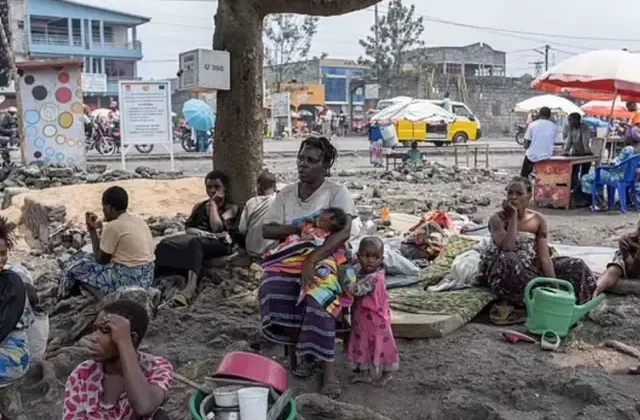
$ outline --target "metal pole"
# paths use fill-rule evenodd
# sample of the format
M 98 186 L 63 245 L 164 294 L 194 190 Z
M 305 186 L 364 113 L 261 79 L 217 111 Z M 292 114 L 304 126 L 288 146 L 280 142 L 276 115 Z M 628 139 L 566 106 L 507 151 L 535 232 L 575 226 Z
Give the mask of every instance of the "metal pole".
M 550 45 L 546 44 L 548 45 L 545 45 L 545 71 L 548 71 L 549 67 L 549 57 Z

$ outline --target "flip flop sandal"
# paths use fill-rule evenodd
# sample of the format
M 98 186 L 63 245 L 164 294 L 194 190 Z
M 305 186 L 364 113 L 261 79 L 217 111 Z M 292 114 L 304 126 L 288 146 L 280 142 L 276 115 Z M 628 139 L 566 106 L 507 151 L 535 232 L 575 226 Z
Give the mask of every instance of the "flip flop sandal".
M 528 343 L 537 344 L 537 340 L 527 335 L 516 331 L 510 330 L 500 330 L 500 332 L 507 341 L 513 344 L 517 343 L 521 341 Z
M 315 374 L 317 370 L 317 364 L 313 362 L 307 362 L 303 361 L 298 364 L 297 368 L 291 371 L 292 375 L 298 378 L 303 379 L 308 378 Z
M 541 349 L 548 351 L 557 351 L 560 345 L 561 341 L 560 337 L 556 333 L 552 331 L 545 331 L 541 337 Z
M 189 297 L 185 294 L 181 292 L 177 292 L 173 297 L 171 300 L 171 304 L 173 308 L 178 309 L 183 309 L 188 307 L 190 303 L 190 301 Z
M 331 399 L 336 400 L 341 396 L 342 390 L 342 389 L 339 382 L 330 382 L 324 384 L 321 390 L 321 394 Z

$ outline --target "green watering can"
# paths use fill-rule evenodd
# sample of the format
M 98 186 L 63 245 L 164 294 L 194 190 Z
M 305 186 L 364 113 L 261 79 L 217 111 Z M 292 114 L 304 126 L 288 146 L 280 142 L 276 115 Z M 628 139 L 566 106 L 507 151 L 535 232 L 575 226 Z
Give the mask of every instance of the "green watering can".
M 573 285 L 569 282 L 564 280 L 548 278 L 536 278 L 528 283 L 525 290 L 525 301 L 527 312 L 526 328 L 530 333 L 541 335 L 550 330 L 560 337 L 565 337 L 573 326 L 586 314 L 605 299 L 605 295 L 601 295 L 582 305 L 577 305 Z M 560 286 L 560 288 L 540 287 L 533 288 L 541 283 Z

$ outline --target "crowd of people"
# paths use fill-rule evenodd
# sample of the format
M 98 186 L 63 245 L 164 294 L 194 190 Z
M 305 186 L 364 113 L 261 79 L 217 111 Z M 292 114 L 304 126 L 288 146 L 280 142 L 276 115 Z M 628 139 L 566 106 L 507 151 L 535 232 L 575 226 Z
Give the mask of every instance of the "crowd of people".
M 551 108 L 543 107 L 535 113 L 535 118 L 529 123 L 524 137 L 526 150 L 521 171 L 521 176 L 527 179 L 531 176 L 537 162 L 545 161 L 553 156 L 558 137 L 564 138 L 560 153 L 564 156 L 592 156 L 599 155 L 600 151 L 591 150 L 591 139 L 595 137 L 593 131 L 579 113 L 573 113 L 568 116 L 568 124 L 561 130 L 557 123 L 553 121 Z M 624 146 L 610 162 L 611 168 L 601 172 L 600 184 L 619 182 L 624 178 L 625 167 L 618 165 L 631 157 L 640 153 L 640 114 L 635 103 L 628 101 L 627 106 L 632 115 L 628 122 L 617 121 L 615 128 L 611 128 L 613 134 L 617 134 L 623 138 Z M 577 205 L 592 205 L 593 188 L 595 177 L 591 161 L 573 166 L 572 181 L 572 202 Z M 595 194 L 597 201 L 593 209 L 602 210 L 607 208 L 604 196 L 604 192 L 601 187 Z
M 362 238 L 355 250 L 348 243 L 358 233 L 354 223 L 357 213 L 355 203 L 346 187 L 327 178 L 337 157 L 337 150 L 326 137 L 310 137 L 302 142 L 297 157 L 298 181 L 277 191 L 275 175 L 265 171 L 258 177 L 258 195 L 247 202 L 242 211 L 229 200 L 232 181 L 221 171 L 211 171 L 204 180 L 206 199 L 194 206 L 183 234 L 165 238 L 155 247 L 150 230 L 143 219 L 128 212 L 129 196 L 121 186 L 107 188 L 102 196 L 103 220 L 93 213 L 85 214 L 93 253 L 78 253 L 64 266 L 58 294 L 60 300 L 81 292 L 98 299 L 124 287 L 150 288 L 157 277 L 168 272 L 184 273 L 187 285 L 170 300 L 172 305 L 183 308 L 194 302 L 209 259 L 228 256 L 241 247 L 264 267 L 259 293 L 262 334 L 270 341 L 287 346 L 291 373 L 304 379 L 322 371 L 321 394 L 338 399 L 342 391 L 336 365 L 336 325 L 349 314 L 352 323 L 349 336 L 345 338 L 346 355 L 353 370 L 352 383 L 361 382 L 385 386 L 399 367 L 399 353 L 391 328 L 391 317 L 385 283 L 384 242 L 374 235 Z M 168 419 L 161 408 L 168 397 L 174 377 L 174 369 L 168 360 L 137 351 L 150 321 L 145 308 L 127 299 L 106 305 L 97 317 L 89 348 L 91 359 L 78 365 L 66 382 L 63 419 Z M 621 278 L 640 274 L 640 229 L 620 239 L 620 249 L 599 280 L 581 259 L 558 256 L 549 243 L 549 227 L 543 215 L 528 208 L 533 188 L 525 175 L 508 183 L 502 208 L 489 219 L 491 239 L 480 263 L 480 280 L 493 291 L 502 306 L 512 308 L 505 317 L 507 322 L 522 322 L 523 293 L 528 282 L 537 277 L 561 278 L 572 283 L 578 302 L 585 302 L 615 286 Z M 0 325 L 0 387 L 12 384 L 25 375 L 31 359 L 26 334 L 33 320 L 32 307 L 37 304 L 37 295 L 7 263 L 14 242 L 13 225 L 0 218 Z M 546 153 L 537 142 L 540 133 L 552 134 L 555 129 L 547 125 L 548 112 L 542 109 L 540 123 L 529 129 L 531 143 L 523 170 Z M 577 119 L 573 116 L 566 151 L 586 152 L 587 144 Z

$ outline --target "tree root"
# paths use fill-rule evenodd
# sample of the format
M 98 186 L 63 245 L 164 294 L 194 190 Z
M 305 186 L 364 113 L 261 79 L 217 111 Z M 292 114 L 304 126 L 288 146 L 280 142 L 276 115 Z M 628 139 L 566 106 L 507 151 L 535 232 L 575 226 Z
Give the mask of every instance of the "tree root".
M 296 403 L 301 414 L 308 420 L 333 420 L 337 419 L 344 420 L 392 420 L 365 407 L 338 402 L 319 394 L 304 394 L 296 397 Z

